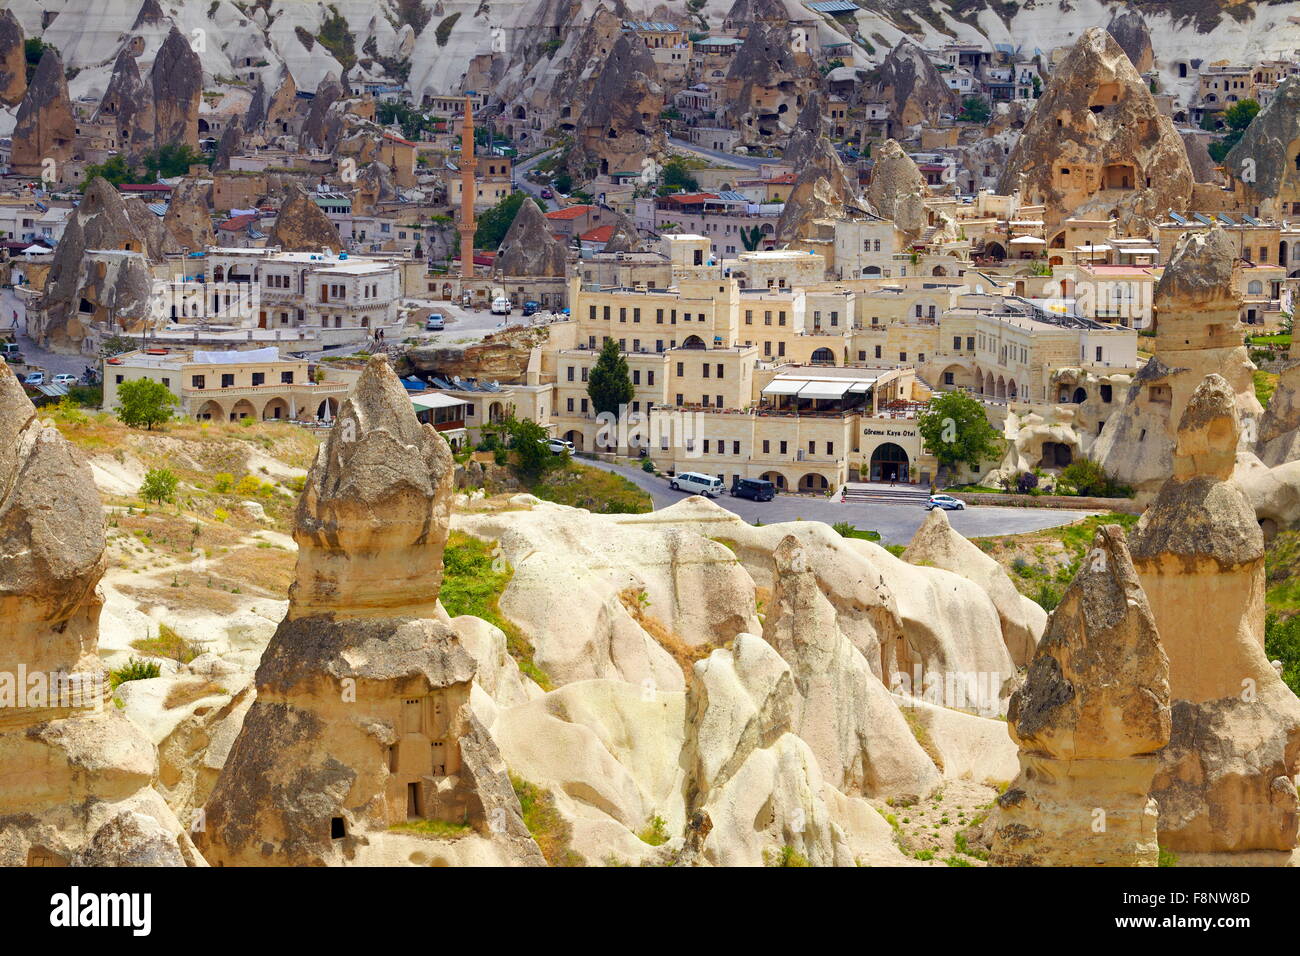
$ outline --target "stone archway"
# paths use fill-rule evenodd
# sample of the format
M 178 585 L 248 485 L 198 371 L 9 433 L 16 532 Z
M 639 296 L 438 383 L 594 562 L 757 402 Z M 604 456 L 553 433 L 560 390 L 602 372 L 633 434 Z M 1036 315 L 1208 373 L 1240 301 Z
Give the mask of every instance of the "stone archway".
M 874 448 L 870 458 L 870 481 L 907 481 L 909 476 L 909 458 L 906 451 L 900 446 L 891 442 L 885 442 Z
M 268 401 L 262 412 L 262 418 L 265 421 L 276 420 L 288 420 L 290 416 L 290 409 L 286 400 L 279 397 L 275 397 Z
M 810 363 L 833 365 L 835 364 L 835 354 L 831 349 L 823 347 L 813 351 L 810 358 Z
M 562 439 L 572 443 L 574 447 L 575 451 L 584 451 L 584 435 L 580 430 L 572 429 L 563 434 Z
M 222 421 L 226 420 L 226 415 L 221 405 L 217 401 L 209 400 L 201 406 L 195 416 L 197 420 L 204 421 Z
M 769 471 L 760 475 L 760 479 L 771 482 L 778 490 L 785 490 L 787 486 L 785 477 L 780 471 Z
M 798 486 L 798 490 L 802 493 L 816 493 L 823 492 L 829 489 L 830 485 L 825 476 L 814 473 L 806 473 L 799 479 Z
M 505 417 L 505 412 L 504 407 L 501 402 L 495 401 L 489 404 L 488 413 L 489 422 L 495 424 L 504 421 Z
M 256 411 L 253 405 L 246 399 L 241 399 L 232 407 L 229 415 L 230 421 L 237 421 L 244 418 L 256 418 Z
M 338 399 L 333 398 L 327 398 L 318 404 L 316 412 L 316 418 L 321 421 L 328 420 L 333 420 L 337 415 L 339 407 Z

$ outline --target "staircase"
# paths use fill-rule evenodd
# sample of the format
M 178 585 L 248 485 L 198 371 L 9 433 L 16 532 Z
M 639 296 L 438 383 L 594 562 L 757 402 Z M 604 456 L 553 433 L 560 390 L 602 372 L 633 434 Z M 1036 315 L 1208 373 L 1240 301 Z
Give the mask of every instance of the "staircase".
M 921 505 L 929 499 L 929 490 L 918 485 L 899 484 L 891 487 L 888 483 L 872 483 L 850 482 L 845 485 L 843 491 L 843 501 L 848 502 L 883 503 L 898 504 Z

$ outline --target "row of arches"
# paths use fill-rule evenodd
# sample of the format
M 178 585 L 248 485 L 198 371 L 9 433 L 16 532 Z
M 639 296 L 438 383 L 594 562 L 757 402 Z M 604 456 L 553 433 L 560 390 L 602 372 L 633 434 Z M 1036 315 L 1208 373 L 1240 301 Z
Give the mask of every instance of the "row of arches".
M 295 417 L 301 419 L 311 410 L 303 407 L 293 408 L 285 398 L 278 396 L 257 404 L 246 398 L 224 403 L 211 398 L 198 408 L 195 418 L 201 421 L 237 421 L 248 418 L 266 421 L 289 420 Z M 331 420 L 337 416 L 339 409 L 339 402 L 337 398 L 329 397 L 320 401 L 314 409 L 314 417 L 319 421 Z
M 1012 378 L 999 374 L 995 377 L 992 372 L 985 373 L 977 367 L 974 377 L 974 391 L 979 394 L 1010 401 L 1014 401 L 1027 394 L 1027 389 Z

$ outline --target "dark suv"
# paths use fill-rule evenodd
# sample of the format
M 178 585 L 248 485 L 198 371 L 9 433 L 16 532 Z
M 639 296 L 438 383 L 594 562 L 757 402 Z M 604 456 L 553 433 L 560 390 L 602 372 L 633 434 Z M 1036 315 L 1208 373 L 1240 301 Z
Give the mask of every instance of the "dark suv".
M 730 491 L 731 496 L 747 498 L 757 501 L 771 501 L 775 497 L 776 489 L 772 482 L 761 479 L 736 478 L 733 482 Z

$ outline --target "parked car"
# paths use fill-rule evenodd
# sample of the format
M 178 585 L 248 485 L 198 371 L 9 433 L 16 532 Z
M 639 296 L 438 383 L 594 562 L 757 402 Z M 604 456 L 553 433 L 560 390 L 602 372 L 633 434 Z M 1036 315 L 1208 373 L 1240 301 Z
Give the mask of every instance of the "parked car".
M 540 194 L 542 199 L 548 200 L 552 199 L 553 195 L 552 191 L 548 188 L 543 188 Z
M 28 374 L 24 379 L 23 384 L 31 386 L 37 386 L 45 384 L 45 373 L 42 371 L 36 371 Z
M 54 376 L 52 381 L 54 385 L 65 386 L 73 386 L 78 382 L 77 377 L 69 373 L 59 373 Z
M 539 442 L 547 445 L 551 451 L 558 454 L 565 453 L 572 455 L 576 449 L 573 442 L 557 438 L 549 438 L 547 439 L 539 439 Z
M 498 315 L 509 315 L 512 311 L 513 306 L 509 297 L 499 296 L 492 301 L 491 308 L 491 314 Z
M 938 494 L 930 496 L 925 506 L 926 510 L 931 510 L 937 507 L 946 510 L 965 510 L 966 506 L 965 502 L 961 500 L 945 494 Z
M 445 323 L 443 317 L 435 314 L 428 317 L 425 324 L 426 331 L 442 331 L 445 327 Z
M 725 486 L 721 478 L 692 472 L 684 472 L 676 475 L 670 482 L 670 487 L 674 490 L 682 490 L 695 494 L 713 498 L 717 497 L 724 492 Z
M 539 311 L 540 306 L 538 302 L 529 300 L 524 303 L 522 309 L 522 315 L 525 317 L 531 316 L 535 314 Z
M 772 501 L 776 494 L 776 488 L 772 482 L 761 479 L 738 478 L 733 481 L 730 491 L 731 497 L 739 497 L 748 498 L 755 501 Z

